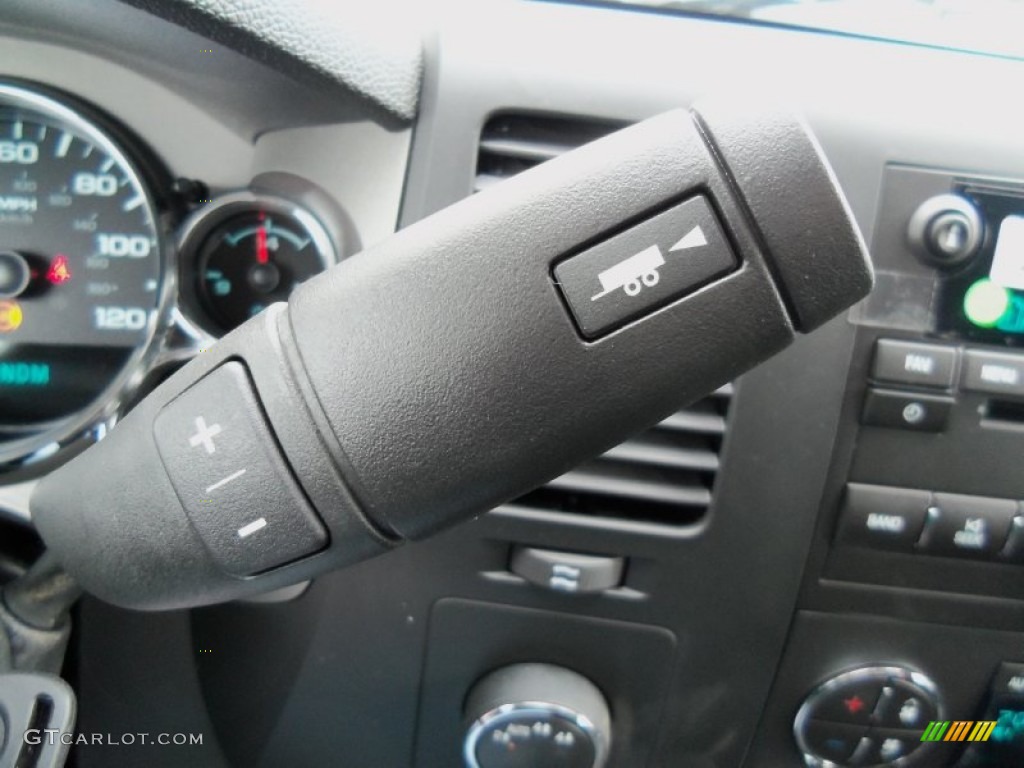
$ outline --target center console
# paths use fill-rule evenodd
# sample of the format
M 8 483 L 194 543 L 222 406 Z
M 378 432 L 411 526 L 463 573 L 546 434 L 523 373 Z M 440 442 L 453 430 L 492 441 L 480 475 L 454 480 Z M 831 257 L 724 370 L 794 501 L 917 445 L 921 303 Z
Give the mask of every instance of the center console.
M 1024 761 L 1024 681 L 1019 636 L 1024 585 L 1024 474 L 1019 470 L 1024 444 L 1024 184 L 890 164 L 886 171 L 872 247 L 878 287 L 851 315 L 855 339 L 840 428 L 794 626 L 754 753 L 753 765 L 780 765 L 788 741 L 796 744 L 808 765 L 865 766 L 904 765 L 1010 766 Z

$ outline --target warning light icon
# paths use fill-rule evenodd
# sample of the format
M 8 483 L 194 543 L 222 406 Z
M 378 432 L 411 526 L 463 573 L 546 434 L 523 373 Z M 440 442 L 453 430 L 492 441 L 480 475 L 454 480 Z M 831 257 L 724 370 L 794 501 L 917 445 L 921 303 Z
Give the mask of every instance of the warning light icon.
M 57 254 L 51 262 L 46 275 L 47 280 L 52 284 L 57 285 L 66 282 L 71 279 L 72 275 L 68 266 L 68 260 L 66 256 L 62 254 Z
M 18 302 L 11 300 L 0 300 L 0 333 L 4 333 L 13 331 L 20 327 L 23 321 L 23 312 Z

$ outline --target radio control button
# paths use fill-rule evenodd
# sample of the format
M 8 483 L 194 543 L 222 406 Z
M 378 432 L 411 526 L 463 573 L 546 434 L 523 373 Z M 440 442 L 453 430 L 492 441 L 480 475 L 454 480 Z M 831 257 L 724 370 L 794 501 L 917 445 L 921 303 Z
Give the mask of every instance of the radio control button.
M 1024 397 L 1024 355 L 1019 355 L 978 350 L 968 350 L 965 355 L 965 360 L 962 384 L 964 389 L 988 394 Z
M 847 486 L 838 538 L 844 544 L 909 552 L 913 550 L 924 525 L 928 509 L 931 503 L 931 494 L 926 491 L 851 483 Z
M 876 343 L 872 377 L 877 380 L 913 385 L 950 389 L 954 384 L 957 355 L 957 348 L 886 339 L 882 339 Z
M 954 401 L 953 397 L 919 394 L 873 388 L 868 391 L 862 415 L 862 423 L 869 426 L 911 430 L 921 432 L 940 432 L 945 429 Z
M 1018 513 L 1013 519 L 1007 541 L 1001 553 L 1002 558 L 1009 561 L 1024 564 L 1024 503 L 1020 503 Z
M 936 493 L 928 510 L 926 525 L 922 540 L 922 548 L 927 554 L 945 556 L 988 559 L 992 558 L 1003 549 L 1018 509 L 1016 502 L 1008 500 L 951 494 Z

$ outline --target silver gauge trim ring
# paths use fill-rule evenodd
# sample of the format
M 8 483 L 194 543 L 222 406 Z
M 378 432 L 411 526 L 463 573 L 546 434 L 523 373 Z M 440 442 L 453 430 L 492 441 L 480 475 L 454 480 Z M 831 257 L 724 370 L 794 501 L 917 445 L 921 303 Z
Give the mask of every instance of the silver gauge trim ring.
M 308 233 L 325 271 L 339 261 L 339 249 L 318 217 L 301 205 L 278 195 L 242 190 L 220 196 L 211 203 L 193 212 L 182 224 L 177 240 L 180 268 L 194 264 L 205 238 L 219 225 L 234 215 L 260 209 L 292 217 L 302 225 Z M 186 320 L 192 327 L 217 336 L 223 335 L 224 331 L 215 327 L 203 315 L 198 294 L 194 285 L 182 279 L 180 305 Z
M 594 768 L 604 768 L 608 757 L 610 741 L 610 735 L 603 732 L 586 716 L 565 706 L 543 701 L 525 701 L 504 704 L 485 713 L 476 719 L 467 732 L 464 744 L 463 755 L 467 768 L 481 768 L 476 757 L 476 748 L 486 729 L 522 717 L 546 718 L 556 716 L 570 722 L 586 734 L 594 745 L 595 751 Z
M 138 166 L 100 126 L 60 100 L 59 96 L 52 96 L 25 86 L 0 81 L 0 107 L 13 106 L 36 112 L 63 123 L 99 147 L 120 164 L 154 215 L 154 226 L 161 279 L 161 287 L 154 311 L 150 312 L 144 340 L 136 347 L 116 377 L 95 398 L 90 405 L 71 416 L 60 419 L 35 434 L 0 445 L 0 470 L 50 457 L 68 444 L 82 438 L 95 440 L 114 424 L 126 404 L 150 371 L 158 346 L 155 342 L 168 329 L 175 290 L 174 254 L 171 248 L 171 238 L 167 237 L 168 224 Z

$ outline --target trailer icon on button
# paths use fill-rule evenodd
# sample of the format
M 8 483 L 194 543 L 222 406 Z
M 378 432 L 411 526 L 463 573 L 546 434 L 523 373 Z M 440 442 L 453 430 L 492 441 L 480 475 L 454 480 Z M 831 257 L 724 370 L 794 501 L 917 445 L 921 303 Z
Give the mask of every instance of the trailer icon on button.
M 554 266 L 554 279 L 564 296 L 583 336 L 593 338 L 612 328 L 676 299 L 737 267 L 737 261 L 708 200 L 697 195 Z
M 657 270 L 667 263 L 658 245 L 654 245 L 599 273 L 598 277 L 602 290 L 590 300 L 595 301 L 621 287 L 628 296 L 637 296 L 644 286 L 652 287 L 659 283 L 660 276 Z M 700 226 L 696 226 L 669 248 L 669 252 L 705 246 L 709 243 Z
M 595 301 L 621 287 L 628 296 L 637 296 L 645 285 L 651 288 L 658 283 L 660 277 L 657 270 L 666 263 L 659 247 L 654 245 L 602 272 L 597 276 L 603 290 L 590 299 Z

